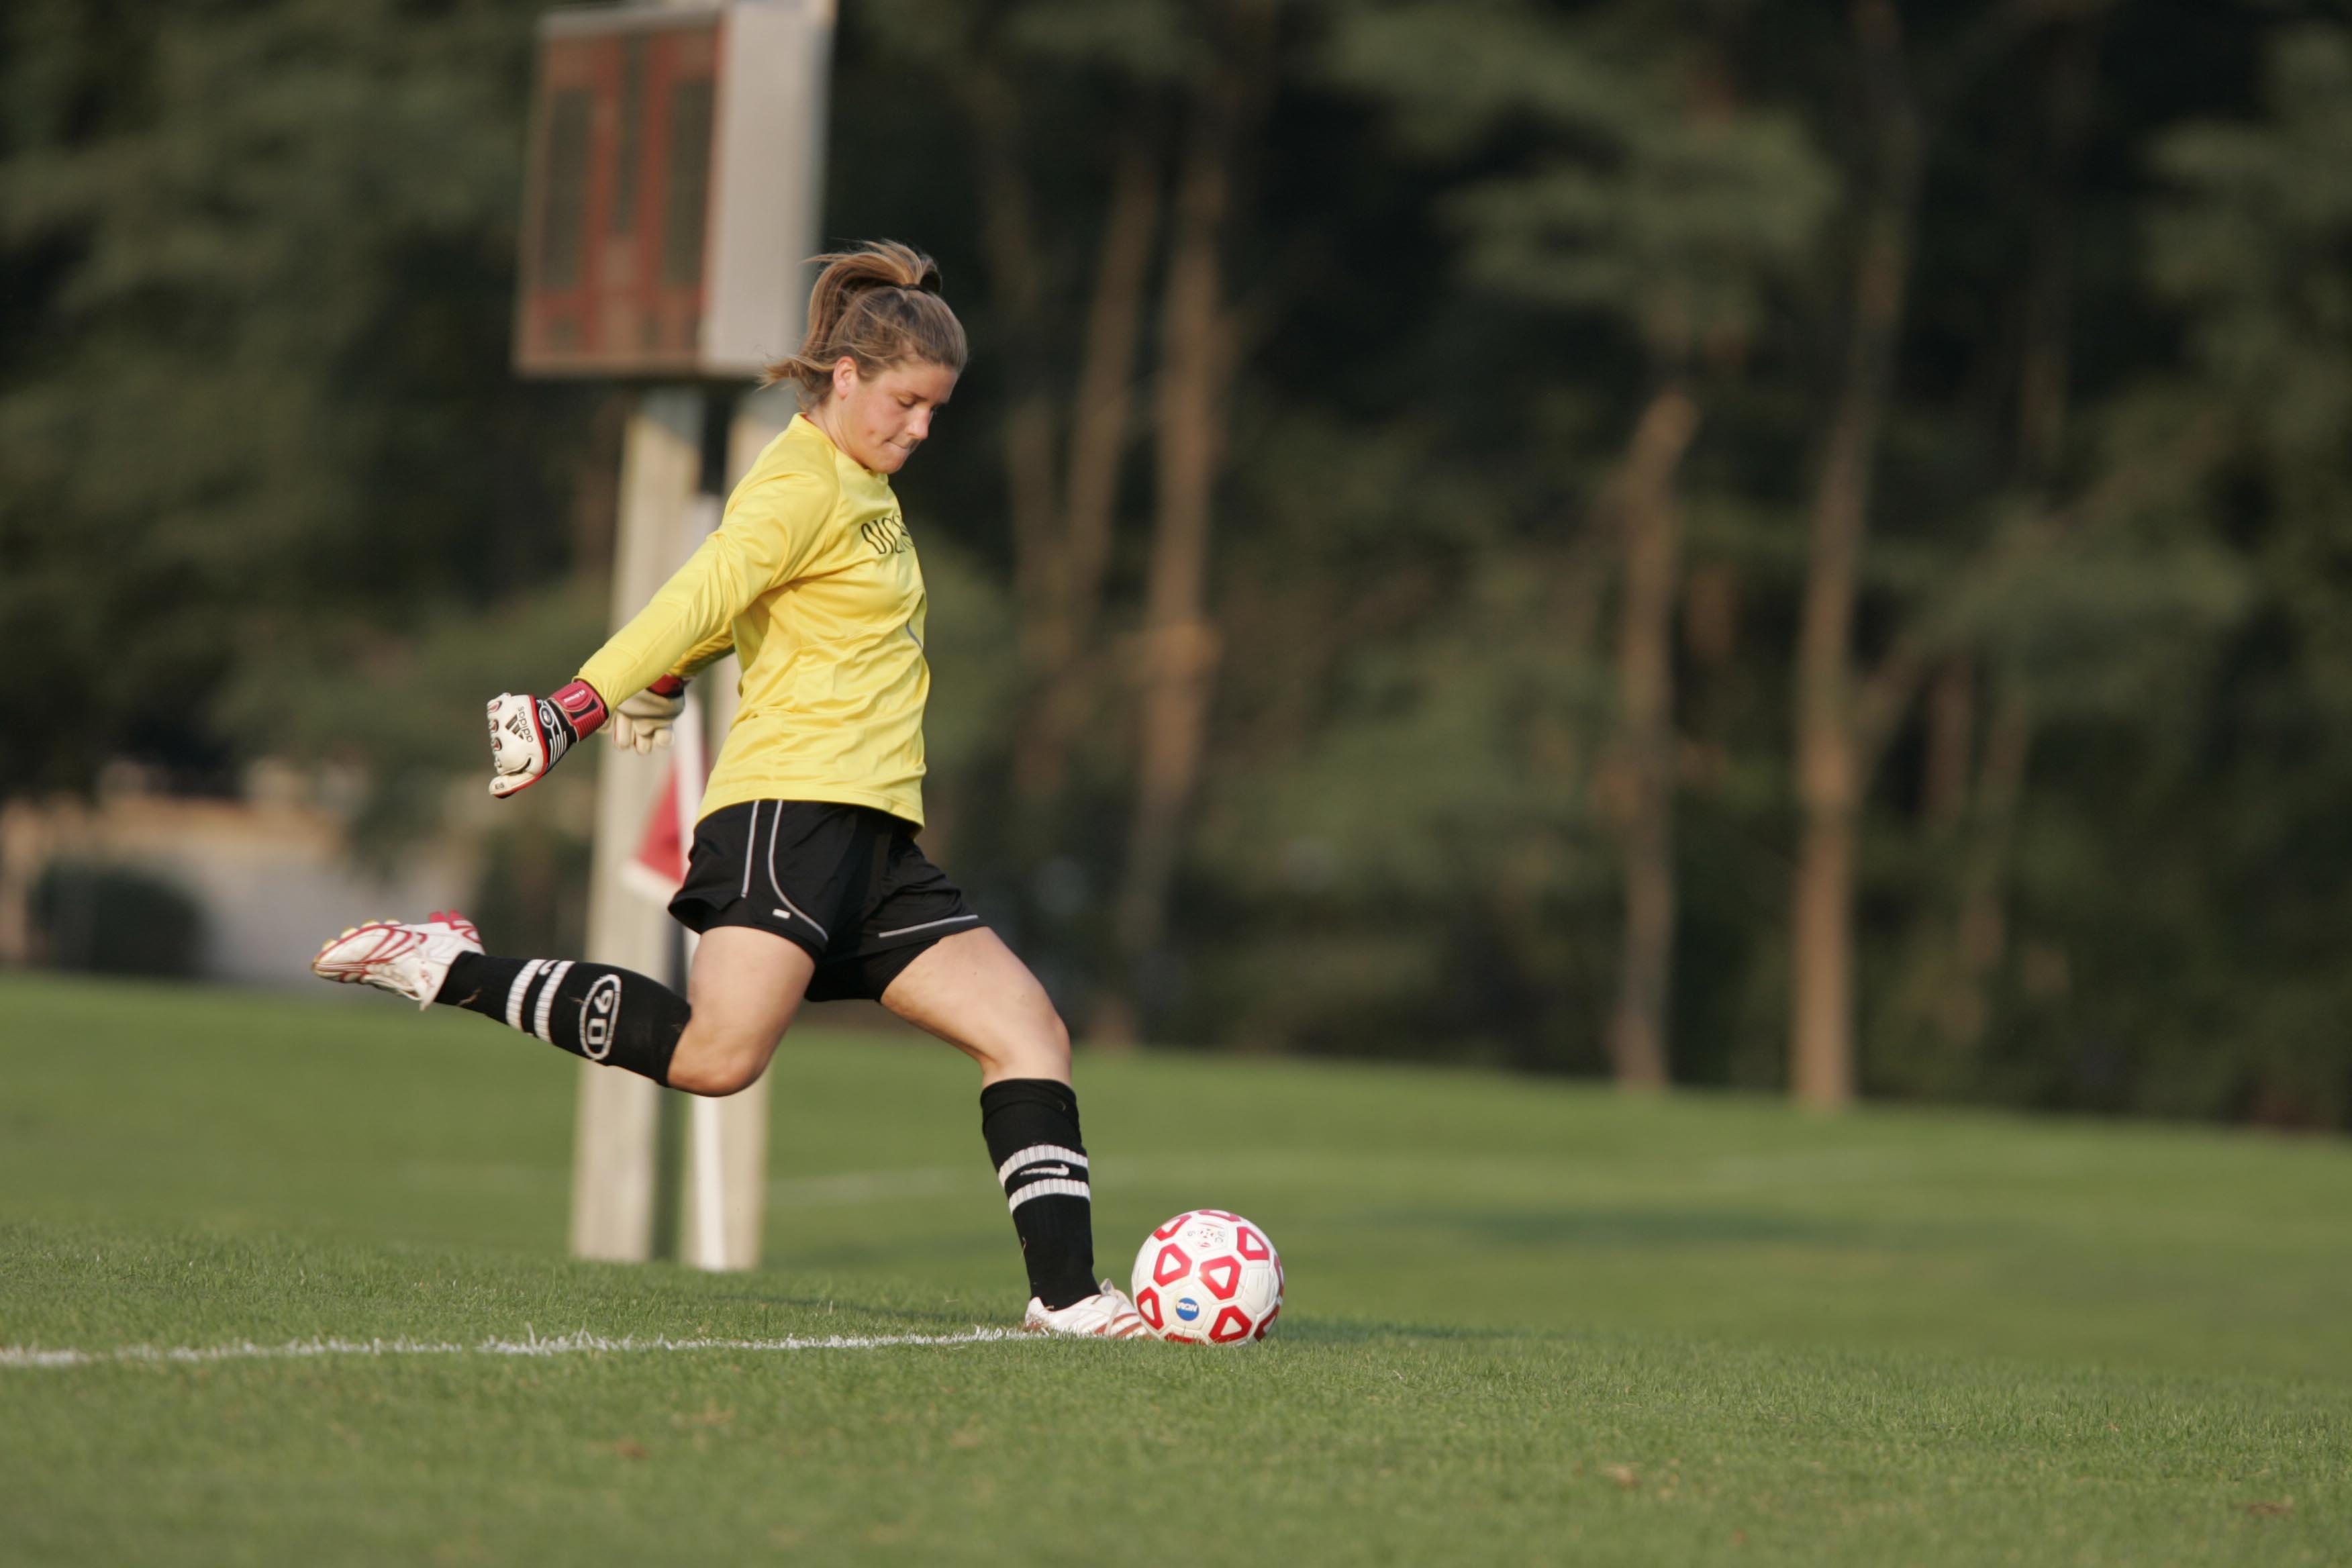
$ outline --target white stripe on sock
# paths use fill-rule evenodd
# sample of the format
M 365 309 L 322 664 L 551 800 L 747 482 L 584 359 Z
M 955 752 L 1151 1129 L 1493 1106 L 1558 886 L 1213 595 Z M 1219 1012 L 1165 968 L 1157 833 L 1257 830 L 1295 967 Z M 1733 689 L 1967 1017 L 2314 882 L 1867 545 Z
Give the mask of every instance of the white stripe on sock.
M 1090 1188 L 1085 1181 L 1059 1179 L 1045 1179 L 1025 1185 L 1008 1198 L 1008 1210 L 1014 1210 L 1031 1199 L 1046 1195 L 1068 1195 L 1090 1200 Z
M 1056 1145 L 1041 1145 L 1024 1149 L 1009 1158 L 998 1168 L 997 1175 L 1001 1186 L 1023 1165 L 1050 1160 L 1066 1163 L 1085 1171 L 1088 1163 L 1087 1156 L 1077 1151 Z
M 532 1032 L 547 1043 L 553 1044 L 550 1031 L 551 1015 L 558 986 L 574 961 L 562 961 L 552 964 L 546 975 L 536 1010 Z
M 507 1001 L 505 1020 L 510 1028 L 523 1030 L 522 1008 L 532 978 L 547 961 L 535 959 L 528 962 L 512 983 Z

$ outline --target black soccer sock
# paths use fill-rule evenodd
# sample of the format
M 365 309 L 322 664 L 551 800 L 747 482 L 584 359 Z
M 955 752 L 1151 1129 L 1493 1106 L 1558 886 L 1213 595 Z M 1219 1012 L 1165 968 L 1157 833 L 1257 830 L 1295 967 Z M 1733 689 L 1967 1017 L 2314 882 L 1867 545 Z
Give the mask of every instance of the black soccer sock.
M 665 1084 L 677 1041 L 692 1014 L 688 1002 L 674 991 L 644 975 L 608 965 L 579 961 L 517 960 L 466 952 L 454 960 L 435 1001 L 468 1009 L 532 1035 L 591 1061 L 623 1068 Z
M 983 1135 L 1007 1199 L 1023 1248 L 1033 1294 L 1049 1309 L 1061 1309 L 1095 1293 L 1087 1159 L 1081 1140 L 1074 1092 L 1067 1085 L 1042 1079 L 1009 1079 L 988 1085 L 981 1093 Z

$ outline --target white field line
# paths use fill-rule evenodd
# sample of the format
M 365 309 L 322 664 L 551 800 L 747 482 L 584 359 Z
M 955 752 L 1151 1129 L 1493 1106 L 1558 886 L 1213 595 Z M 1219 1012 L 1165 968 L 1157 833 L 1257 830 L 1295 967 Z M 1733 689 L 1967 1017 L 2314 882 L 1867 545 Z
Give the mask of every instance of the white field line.
M 210 1346 L 134 1345 L 98 1351 L 0 1346 L 0 1369 L 84 1366 L 114 1363 L 169 1364 L 348 1356 L 371 1357 L 431 1355 L 548 1356 L 585 1353 L 686 1352 L 717 1351 L 778 1352 L 827 1350 L 873 1350 L 911 1346 L 955 1346 L 1024 1339 L 1018 1330 L 977 1327 L 962 1333 L 802 1337 L 762 1339 L 608 1337 L 583 1331 L 547 1338 L 532 1335 L 521 1340 L 489 1339 L 472 1343 L 393 1339 L 352 1340 L 318 1339 L 269 1345 L 243 1342 Z

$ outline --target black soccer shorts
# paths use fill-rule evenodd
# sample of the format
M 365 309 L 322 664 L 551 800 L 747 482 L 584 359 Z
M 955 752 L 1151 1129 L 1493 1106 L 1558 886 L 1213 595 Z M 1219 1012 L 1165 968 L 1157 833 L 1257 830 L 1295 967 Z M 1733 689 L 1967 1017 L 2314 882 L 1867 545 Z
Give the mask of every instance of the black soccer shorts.
M 803 946 L 818 965 L 805 993 L 807 1000 L 876 999 L 920 953 L 940 940 L 982 924 L 957 888 L 916 846 L 912 825 L 875 808 L 825 802 L 760 801 L 724 807 L 704 817 L 697 826 L 685 882 L 667 908 L 675 919 L 698 933 L 721 926 L 746 926 L 777 934 Z

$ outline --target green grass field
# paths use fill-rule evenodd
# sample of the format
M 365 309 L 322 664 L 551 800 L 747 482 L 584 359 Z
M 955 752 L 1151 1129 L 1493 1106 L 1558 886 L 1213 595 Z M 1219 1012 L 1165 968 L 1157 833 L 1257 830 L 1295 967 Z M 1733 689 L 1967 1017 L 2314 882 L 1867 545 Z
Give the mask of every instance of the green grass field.
M 1483 1075 L 1171 1056 L 1081 1061 L 1103 1267 L 1121 1279 L 1144 1230 L 1180 1207 L 1234 1206 L 1267 1226 L 1288 1263 L 1290 1298 L 1275 1340 L 1242 1352 L 1027 1341 L 845 1349 L 634 1349 L 489 1354 L 485 1341 L 938 1335 L 1014 1321 L 1026 1290 L 979 1138 L 971 1069 L 945 1047 L 887 1037 L 795 1036 L 780 1058 L 765 1268 L 735 1277 L 572 1263 L 562 1256 L 573 1065 L 475 1018 L 407 1008 L 18 977 L 0 983 L 0 1563 L 2326 1563 L 2352 1561 L 2352 1148 L 2219 1132 L 1878 1111 L 1827 1121 L 1749 1100 L 1627 1103 L 1604 1091 Z M 158 1362 L 110 1352 L 320 1342 L 430 1342 L 439 1352 Z

